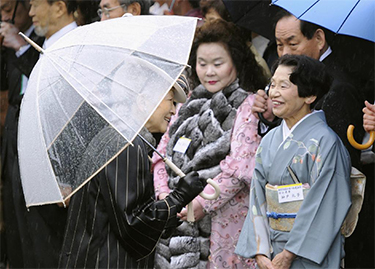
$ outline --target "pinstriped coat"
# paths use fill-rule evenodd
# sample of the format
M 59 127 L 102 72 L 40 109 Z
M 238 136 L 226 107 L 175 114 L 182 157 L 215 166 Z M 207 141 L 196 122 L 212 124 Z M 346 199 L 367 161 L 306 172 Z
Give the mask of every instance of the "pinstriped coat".
M 169 206 L 165 200 L 155 202 L 153 180 L 150 171 L 146 145 L 137 137 L 133 142 L 133 146 L 129 146 L 115 159 L 111 162 L 97 175 L 72 197 L 70 204 L 65 236 L 59 263 L 59 268 L 152 268 L 154 260 L 154 248 L 164 230 L 169 227 L 173 228 L 176 224 L 176 210 L 174 206 Z M 98 136 L 96 143 L 101 147 L 100 143 L 118 143 L 116 136 L 109 141 L 103 138 L 114 133 L 113 128 L 106 128 Z

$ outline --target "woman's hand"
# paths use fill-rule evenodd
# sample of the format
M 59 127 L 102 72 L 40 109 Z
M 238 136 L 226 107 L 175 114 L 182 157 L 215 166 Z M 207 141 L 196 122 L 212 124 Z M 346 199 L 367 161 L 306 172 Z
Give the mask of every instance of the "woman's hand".
M 256 116 L 254 117 L 258 118 L 258 114 L 256 113 L 263 113 L 263 117 L 267 120 L 271 122 L 273 121 L 275 117 L 272 112 L 272 102 L 264 90 L 258 90 L 256 95 L 255 96 L 254 103 L 252 107 L 252 113 Z
M 259 268 L 262 269 L 274 269 L 275 267 L 274 268 L 273 264 L 269 258 L 263 255 L 259 254 L 260 255 L 256 255 L 255 259 Z
M 286 269 L 290 268 L 291 265 L 296 256 L 295 254 L 284 249 L 281 253 L 277 254 L 272 261 L 272 263 L 275 269 L 279 268 Z
M 193 203 L 194 215 L 195 220 L 197 221 L 201 219 L 205 216 L 205 214 L 203 210 L 203 208 L 200 204 L 200 203 L 195 200 L 193 200 L 192 203 Z M 187 210 L 186 208 L 176 215 L 182 220 L 185 221 L 187 221 Z

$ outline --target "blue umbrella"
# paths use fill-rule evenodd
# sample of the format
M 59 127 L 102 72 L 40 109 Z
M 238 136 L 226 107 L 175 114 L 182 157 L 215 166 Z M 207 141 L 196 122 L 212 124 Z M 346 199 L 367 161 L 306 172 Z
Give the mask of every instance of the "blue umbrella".
M 299 19 L 319 25 L 339 34 L 352 36 L 375 42 L 375 0 L 273 0 L 272 4 L 276 5 L 288 11 Z

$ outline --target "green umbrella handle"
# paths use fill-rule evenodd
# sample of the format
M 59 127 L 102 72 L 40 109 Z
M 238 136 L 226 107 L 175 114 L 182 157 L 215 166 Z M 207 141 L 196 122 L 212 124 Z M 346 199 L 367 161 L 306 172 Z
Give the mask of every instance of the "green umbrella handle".
M 202 191 L 199 195 L 204 198 L 208 200 L 213 200 L 217 198 L 220 194 L 220 188 L 218 184 L 214 181 L 211 179 L 207 179 L 207 183 L 211 185 L 215 190 L 215 194 L 209 194 L 205 193 Z M 178 176 L 183 177 L 186 175 L 172 162 L 166 158 L 162 159 Z M 188 209 L 187 218 L 188 222 L 193 222 L 195 221 L 194 217 L 193 204 L 191 201 L 188 205 Z

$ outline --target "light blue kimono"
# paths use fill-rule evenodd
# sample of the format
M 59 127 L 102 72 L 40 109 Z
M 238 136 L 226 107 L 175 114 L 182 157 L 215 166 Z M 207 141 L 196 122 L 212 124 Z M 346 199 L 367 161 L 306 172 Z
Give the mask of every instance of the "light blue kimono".
M 270 132 L 263 138 L 257 152 L 256 163 L 251 185 L 249 213 L 243 227 L 235 252 L 243 257 L 252 258 L 259 254 L 263 254 L 272 259 L 284 249 L 298 255 L 292 264 L 291 268 L 339 268 L 341 260 L 344 256 L 344 238 L 341 234 L 340 228 L 351 205 L 350 173 L 351 169 L 350 157 L 339 137 L 327 126 L 323 111 L 317 111 L 302 120 L 283 142 L 283 129 L 281 125 Z M 290 167 L 302 183 L 309 183 L 311 188 L 304 200 L 295 220 L 292 230 L 288 232 L 277 231 L 270 228 L 266 214 L 265 184 L 269 183 L 273 185 L 285 185 L 294 183 L 286 167 Z

